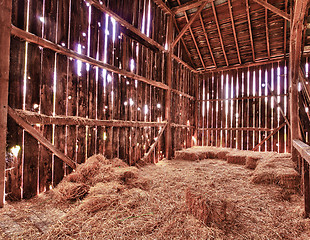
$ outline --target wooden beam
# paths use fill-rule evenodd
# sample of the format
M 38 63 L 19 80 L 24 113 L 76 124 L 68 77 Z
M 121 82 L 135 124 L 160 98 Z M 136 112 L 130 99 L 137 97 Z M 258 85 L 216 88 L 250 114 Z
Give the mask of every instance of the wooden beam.
M 191 18 L 180 32 L 178 36 L 176 38 L 172 43 L 172 47 L 174 47 L 178 42 L 181 38 L 191 25 L 197 18 L 202 11 L 206 5 L 208 3 L 204 2 L 203 2 L 197 11 L 194 15 L 192 18 L 191 16 Z
M 225 50 L 225 47 L 223 41 L 221 32 L 217 16 L 216 9 L 214 2 L 212 2 L 212 8 L 216 24 L 218 33 L 220 40 L 221 45 L 225 60 L 227 66 L 229 66 L 229 64 Z
M 173 23 L 172 16 L 169 16 L 168 21 L 167 28 L 168 26 L 167 33 L 167 37 L 166 41 L 169 50 L 166 56 L 166 77 L 167 81 L 168 89 L 166 92 L 165 99 L 165 118 L 167 122 L 167 128 L 165 138 L 166 155 L 166 159 L 170 160 L 172 157 L 173 151 L 172 146 L 171 125 L 171 101 L 172 93 L 171 95 L 172 81 L 172 66 L 173 68 L 172 62 L 173 44 L 172 46 L 173 34 Z
M 270 59 L 270 46 L 269 33 L 268 18 L 268 10 L 269 9 L 265 8 L 265 27 L 266 37 L 267 51 L 268 59 Z M 267 0 L 266 1 L 267 3 Z
M 153 46 L 162 51 L 166 51 L 164 47 L 152 39 L 148 37 L 144 34 L 138 29 L 121 17 L 115 13 L 106 6 L 104 4 L 100 4 L 98 0 L 84 0 L 87 2 L 92 5 L 96 8 L 102 12 L 107 14 L 111 16 L 120 24 L 126 28 L 130 31 L 143 39 L 149 43 Z
M 209 72 L 207 73 L 213 72 L 226 71 L 236 69 L 251 67 L 257 66 L 264 65 L 271 63 L 282 61 L 286 60 L 285 59 L 284 55 L 279 57 L 275 57 L 268 60 L 268 58 L 264 59 L 260 61 L 256 60 L 256 62 L 251 62 L 242 64 L 234 65 L 228 67 L 226 66 L 218 68 L 207 69 L 207 71 L 198 71 L 198 73 L 204 73 Z
M 39 132 L 28 123 L 22 118 L 19 115 L 15 110 L 9 107 L 8 108 L 8 112 L 10 117 L 19 125 L 23 128 L 39 142 L 48 149 L 60 159 L 73 169 L 77 168 L 76 167 L 76 163 L 73 161 L 63 153 L 60 151 L 50 142 Z
M 155 148 L 158 144 L 162 135 L 163 135 L 165 128 L 166 130 L 167 124 L 165 124 L 160 131 L 155 142 L 153 143 L 148 151 L 145 155 L 140 161 L 143 163 L 147 163 L 146 162 L 150 155 L 154 150 Z
M 105 69 L 114 73 L 119 74 L 143 82 L 162 89 L 168 89 L 167 85 L 157 81 L 151 80 L 133 73 L 108 64 L 82 54 L 79 54 L 71 50 L 54 43 L 18 28 L 12 25 L 12 32 L 11 30 L 12 35 L 16 36 L 24 40 L 52 50 L 56 52 L 81 61 L 97 67 Z M 192 98 L 192 96 L 182 92 L 176 91 L 180 94 L 186 97 Z M 191 70 L 195 70 L 192 67 Z M 177 59 L 179 57 L 174 57 Z
M 155 4 L 157 4 L 166 14 L 170 14 L 170 15 L 174 16 L 175 13 L 161 0 L 153 0 Z
M 266 1 L 262 0 L 252 0 L 255 2 L 259 4 L 269 10 L 273 12 L 282 17 L 288 21 L 292 20 L 290 19 L 290 15 L 287 13 L 270 4 Z
M 291 22 L 290 45 L 289 73 L 290 87 L 290 111 L 291 133 L 291 141 L 300 139 L 301 138 L 299 130 L 299 122 L 298 118 L 299 114 L 298 107 L 299 106 L 298 99 L 298 87 L 300 67 L 301 60 L 301 56 L 302 48 L 301 50 L 302 42 L 303 24 L 310 0 L 296 0 L 294 6 L 293 18 Z M 291 148 L 293 161 L 298 162 L 298 154 L 292 143 Z
M 216 69 L 217 67 L 217 66 L 214 56 L 210 43 L 208 37 L 205 27 L 202 16 L 200 13 L 200 21 L 204 34 L 208 47 L 213 63 L 215 67 Z
M 232 26 L 234 37 L 236 47 L 239 63 L 240 64 L 242 63 L 239 47 L 237 36 L 236 32 L 234 19 L 233 14 L 233 8 L 231 2 L 231 0 L 228 0 L 228 5 L 230 16 Z
M 199 128 L 199 131 L 208 131 L 213 130 L 211 131 L 217 130 L 221 130 L 226 131 L 230 130 L 237 131 L 235 130 L 244 131 L 273 131 L 273 129 L 265 128 L 261 128 L 245 127 L 229 128 L 230 127 L 226 128 L 222 128 L 218 127 L 220 128 Z
M 267 141 L 274 135 L 282 129 L 286 124 L 286 122 L 283 123 L 278 127 L 275 129 L 266 137 L 258 144 L 251 150 L 253 151 L 257 151 L 259 148 L 261 146 Z
M 172 55 L 172 58 L 181 64 L 185 66 L 190 70 L 196 73 L 197 73 L 197 71 L 181 59 L 177 57 L 174 55 Z
M 281 97 L 288 96 L 288 94 L 281 94 L 277 95 L 271 94 L 273 95 L 261 96 L 254 96 L 240 97 L 232 98 L 228 98 L 222 99 L 224 98 L 217 99 L 201 100 L 197 100 L 200 102 L 213 102 L 230 101 L 246 100 L 253 99 L 262 99 L 266 98 Z
M 100 120 L 81 117 L 73 116 L 49 116 L 29 111 L 22 110 L 18 109 L 14 109 L 17 114 L 27 122 L 33 125 L 39 124 L 42 125 L 70 126 L 86 126 L 93 127 L 97 126 L 114 127 L 153 127 L 164 126 L 167 122 L 146 122 L 134 121 L 112 120 Z
M 205 64 L 199 48 L 195 37 L 191 27 L 189 27 L 189 32 L 190 30 L 191 37 L 193 41 L 197 52 L 202 65 L 205 70 L 206 70 L 206 66 Z M 187 13 L 185 13 L 186 20 L 188 23 L 188 18 Z
M 12 0 L 7 0 L 3 1 L 0 1 L 0 51 L 1 55 L 0 62 L 0 208 L 4 207 L 5 197 L 5 179 L 6 157 L 6 148 L 7 126 L 7 111 L 8 103 L 9 81 L 10 59 L 10 30 L 11 20 L 12 4 Z
M 172 8 L 172 11 L 176 14 L 187 11 L 188 10 L 199 7 L 202 3 L 207 2 L 205 3 L 210 3 L 216 0 L 199 0 L 197 1 L 191 1 L 177 7 Z
M 286 57 L 287 49 L 287 31 L 288 25 L 286 20 L 284 20 L 284 48 L 283 46 L 284 51 L 283 52 Z M 287 14 L 288 8 L 288 0 L 285 0 L 285 11 Z
M 181 41 L 183 46 L 185 50 L 192 65 L 193 67 L 194 65 L 194 64 L 192 60 L 192 57 L 183 38 L 183 37 L 182 35 Z M 180 30 L 177 23 L 175 18 L 173 18 L 173 22 L 178 34 L 180 33 Z
M 247 17 L 249 32 L 250 37 L 251 45 L 252 52 L 253 62 L 255 62 L 255 55 L 254 44 L 252 30 L 251 24 L 250 11 L 249 0 L 246 0 L 246 7 Z

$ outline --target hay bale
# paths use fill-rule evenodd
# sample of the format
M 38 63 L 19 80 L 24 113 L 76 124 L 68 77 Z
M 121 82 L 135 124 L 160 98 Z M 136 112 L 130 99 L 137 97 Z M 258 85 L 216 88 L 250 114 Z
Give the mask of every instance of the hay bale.
M 113 208 L 117 205 L 118 201 L 118 196 L 116 195 L 98 195 L 94 196 L 91 196 L 86 199 L 80 206 L 80 209 L 87 212 L 88 213 L 95 213 L 99 211 L 107 210 L 109 208 Z
M 195 217 L 200 220 L 205 224 L 211 224 L 222 225 L 224 221 L 228 220 L 228 216 L 227 209 L 229 204 L 226 200 L 222 199 L 217 199 L 211 196 L 204 194 L 198 194 L 193 192 L 196 192 L 190 189 L 187 189 L 185 194 L 186 200 L 186 207 L 188 211 Z
M 199 156 L 196 154 L 198 153 L 186 151 L 184 150 L 180 150 L 182 151 L 176 151 L 175 154 L 175 158 L 173 159 L 178 160 L 182 160 L 195 161 L 199 160 Z
M 227 150 L 221 150 L 217 152 L 215 156 L 215 158 L 225 160 L 227 160 L 227 155 L 231 152 Z
M 229 163 L 242 165 L 246 165 L 246 159 L 247 157 L 245 153 L 242 153 L 240 150 L 240 153 L 236 152 L 237 153 L 230 153 L 226 155 L 227 162 Z
M 264 159 L 259 162 L 252 176 L 251 181 L 257 184 L 276 184 L 284 188 L 293 189 L 299 188 L 300 184 L 301 178 L 297 171 L 294 168 L 294 164 L 290 158 L 282 158 L 274 157 L 270 160 Z
M 247 156 L 246 159 L 246 165 L 245 163 L 246 168 L 253 169 L 255 169 L 257 165 L 257 162 L 263 158 L 256 156 Z
M 57 187 L 54 191 L 55 199 L 61 202 L 66 201 L 74 201 L 83 199 L 89 192 L 90 187 L 88 185 L 81 183 L 77 183 L 65 181 L 62 181 Z

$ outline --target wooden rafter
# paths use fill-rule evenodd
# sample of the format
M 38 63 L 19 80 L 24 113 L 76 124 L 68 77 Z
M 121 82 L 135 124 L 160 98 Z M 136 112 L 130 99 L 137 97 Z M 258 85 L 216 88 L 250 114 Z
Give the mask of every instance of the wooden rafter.
M 290 15 L 287 13 L 270 4 L 266 1 L 262 0 L 252 0 L 255 2 L 259 4 L 267 9 L 269 9 L 271 11 L 284 18 L 288 21 L 290 21 Z
M 217 16 L 216 9 L 214 2 L 212 2 L 212 8 L 214 16 L 215 22 L 217 27 L 218 33 L 220 40 L 221 45 L 225 60 L 227 66 L 229 66 L 229 64 L 227 56 L 225 51 L 225 47 L 223 41 L 221 32 Z
M 179 6 L 172 8 L 172 11 L 176 14 L 187 11 L 188 10 L 195 8 L 199 6 L 204 2 L 210 3 L 216 0 L 200 0 L 198 1 L 191 1 Z
M 249 0 L 246 0 L 246 7 L 247 17 L 249 32 L 250 37 L 251 45 L 252 52 L 253 62 L 255 62 L 255 58 L 256 60 L 255 55 L 254 44 L 252 30 L 251 24 L 250 11 Z
M 181 41 L 183 46 L 185 50 L 192 65 L 193 67 L 194 65 L 192 60 L 192 56 L 189 51 L 186 44 L 185 43 L 184 39 L 183 38 L 182 36 Z M 176 29 L 179 35 L 180 31 L 180 30 L 178 26 L 175 18 L 173 18 L 173 22 Z
M 206 70 L 206 67 L 203 59 L 199 48 L 193 32 L 190 26 L 189 25 L 189 30 L 193 41 L 198 54 L 201 62 L 204 69 Z M 188 16 L 186 12 L 184 12 L 186 21 L 188 23 L 190 22 L 188 18 Z M 202 4 L 200 9 L 202 10 L 204 8 L 205 4 Z M 177 0 L 178 4 L 180 4 L 180 0 Z M 200 15 L 200 11 L 198 15 Z M 197 13 L 199 11 L 198 9 Z M 193 16 L 192 19 L 194 18 Z M 196 14 L 195 15 L 196 17 Z
M 173 16 L 174 14 L 174 12 L 161 0 L 153 0 L 155 4 L 156 4 L 167 14 L 169 14 Z
M 269 9 L 265 8 L 265 23 L 266 35 L 266 39 L 267 49 L 268 59 L 270 59 L 270 44 L 269 33 L 268 18 L 268 10 Z M 267 3 L 267 0 L 266 1 Z
M 199 15 L 201 24 L 204 34 L 204 36 L 205 36 L 208 47 L 213 63 L 216 69 L 217 67 L 217 66 L 214 56 L 210 43 L 208 37 L 205 27 L 202 16 L 201 15 L 200 13 L 200 17 Z
M 287 50 L 287 22 L 288 21 L 284 20 L 284 51 L 283 51 L 285 56 L 286 56 Z M 288 8 L 288 0 L 285 0 L 285 11 L 287 14 Z
M 181 38 L 190 27 L 193 22 L 195 21 L 206 5 L 208 3 L 204 2 L 203 2 L 197 11 L 192 18 L 188 21 L 188 18 L 186 14 L 186 17 L 187 23 L 173 42 L 172 45 L 173 48 Z
M 235 43 L 237 51 L 239 63 L 241 64 L 242 63 L 239 47 L 237 36 L 236 32 L 235 25 L 232 8 L 231 1 L 232 0 L 228 0 L 228 5 L 230 16 L 231 21 L 232 25 L 233 32 L 234 36 Z

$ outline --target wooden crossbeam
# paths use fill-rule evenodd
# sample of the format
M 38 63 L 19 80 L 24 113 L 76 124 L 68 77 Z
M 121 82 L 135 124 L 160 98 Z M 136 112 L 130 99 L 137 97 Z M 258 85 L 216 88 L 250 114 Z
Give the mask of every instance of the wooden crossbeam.
M 227 66 L 229 66 L 229 64 L 227 56 L 225 51 L 225 47 L 223 41 L 221 32 L 217 16 L 216 9 L 214 2 L 212 2 L 212 8 L 214 16 L 215 21 L 217 28 L 218 33 L 220 40 L 221 45 L 225 60 Z
M 252 52 L 253 62 L 255 62 L 255 55 L 254 42 L 253 37 L 251 24 L 250 11 L 249 0 L 246 0 L 246 7 L 247 17 L 249 32 L 250 37 L 251 45 Z
M 173 48 L 185 33 L 189 28 L 194 21 L 195 21 L 206 5 L 208 3 L 204 2 L 200 5 L 200 6 L 196 13 L 195 13 L 193 17 L 191 17 L 191 18 L 180 32 L 179 34 L 173 42 L 171 46 L 173 47 L 171 48 Z
M 169 14 L 173 16 L 174 14 L 174 12 L 161 0 L 153 0 L 155 4 L 156 4 L 167 14 Z
M 168 89 L 167 85 L 144 77 L 127 71 L 103 62 L 87 56 L 85 55 L 76 53 L 76 52 L 61 46 L 45 39 L 39 37 L 31 33 L 27 32 L 12 25 L 11 34 L 29 42 L 34 43 L 45 48 L 47 48 L 64 55 L 81 61 L 97 67 L 105 69 L 112 72 L 143 82 L 162 89 Z M 183 96 L 190 98 L 194 98 L 194 97 L 182 92 L 175 90 L 171 90 L 177 92 Z M 174 57 L 177 59 L 179 57 Z
M 73 169 L 77 168 L 76 167 L 76 163 L 70 159 L 70 158 L 60 151 L 50 142 L 39 132 L 28 123 L 13 109 L 9 107 L 8 108 L 8 113 L 11 118 L 19 125 L 23 128 L 39 142 L 48 149 L 60 159 Z
M 206 3 L 210 3 L 216 0 L 199 0 L 197 1 L 191 1 L 179 6 L 172 8 L 172 11 L 176 14 L 187 11 L 188 10 L 198 7 L 203 3 L 206 2 Z
M 259 149 L 260 145 L 261 146 L 267 141 L 274 135 L 282 129 L 287 123 L 285 122 L 283 123 L 278 127 L 275 129 L 266 137 L 258 144 L 251 150 L 256 151 Z
M 209 40 L 205 27 L 202 16 L 201 15 L 200 13 L 200 21 L 204 34 L 208 47 L 213 63 L 215 67 L 216 69 L 217 67 L 217 66 L 214 56 Z
M 43 125 L 49 125 L 66 126 L 64 125 L 73 126 L 77 126 L 75 125 L 92 127 L 96 126 L 115 127 L 149 127 L 164 126 L 167 122 L 150 122 L 134 121 L 112 120 L 100 120 L 81 117 L 73 116 L 49 116 L 25 110 L 15 109 L 15 110 L 19 116 L 32 125 L 38 124 Z
M 282 17 L 288 21 L 292 20 L 290 19 L 290 15 L 287 13 L 270 4 L 266 1 L 262 0 L 252 0 L 255 2 L 259 4 L 269 10 L 273 12 Z
M 231 0 L 228 0 L 228 5 L 230 16 L 231 21 L 232 25 L 233 32 L 234 36 L 235 43 L 237 51 L 237 52 L 239 63 L 240 64 L 242 63 L 239 47 L 237 36 L 236 32 L 234 19 L 233 14 L 233 8 L 231 2 Z

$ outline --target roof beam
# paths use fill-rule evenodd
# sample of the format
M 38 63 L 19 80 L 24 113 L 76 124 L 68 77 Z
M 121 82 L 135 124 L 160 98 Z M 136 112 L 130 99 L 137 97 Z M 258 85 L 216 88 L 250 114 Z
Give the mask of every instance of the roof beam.
M 256 60 L 255 55 L 254 44 L 252 31 L 251 22 L 250 15 L 249 0 L 246 0 L 246 6 L 247 18 L 249 30 L 250 39 L 251 43 L 251 47 L 252 51 L 253 62 L 255 62 L 255 58 Z
M 166 14 L 170 14 L 170 15 L 174 16 L 174 12 L 161 0 L 153 0 L 155 4 L 157 4 Z
M 270 43 L 269 34 L 268 19 L 268 10 L 269 9 L 265 8 L 265 21 L 266 35 L 266 39 L 267 49 L 268 59 L 270 59 Z M 267 3 L 267 0 L 266 1 Z
M 192 30 L 190 26 L 189 29 L 189 30 L 193 41 L 195 46 L 201 62 L 204 69 L 206 70 L 206 67 L 200 51 L 196 40 Z M 188 16 L 186 12 L 184 12 L 185 16 L 187 22 L 189 22 Z M 180 6 L 180 0 L 177 0 L 177 1 Z M 204 5 L 203 3 L 202 7 Z M 199 14 L 200 16 L 200 11 Z M 203 10 L 203 7 L 202 8 Z
M 242 62 L 239 48 L 238 41 L 236 33 L 235 25 L 234 20 L 233 13 L 232 9 L 231 0 L 228 0 L 228 6 L 231 20 L 232 26 L 234 37 L 235 42 L 238 56 L 239 64 L 243 63 Z
M 204 2 L 203 2 L 197 11 L 192 18 L 188 21 L 188 17 L 187 19 L 187 23 L 173 42 L 171 47 L 174 47 L 181 38 L 189 28 L 194 21 L 195 21 L 206 5 L 208 3 Z
M 191 1 L 177 7 L 172 8 L 172 11 L 176 14 L 187 11 L 188 10 L 198 7 L 203 3 L 206 2 L 206 3 L 210 3 L 216 0 L 199 0 L 197 1 Z
M 215 67 L 216 69 L 217 67 L 217 66 L 214 56 L 210 43 L 208 37 L 204 24 L 201 14 L 200 15 L 200 20 L 204 34 L 209 50 L 213 63 Z
M 290 21 L 290 15 L 287 13 L 270 4 L 266 1 L 266 2 L 263 0 L 252 0 L 255 2 L 259 4 L 267 9 L 269 9 L 271 11 L 284 18 L 288 21 Z
M 286 55 L 287 51 L 287 22 L 288 21 L 284 20 L 284 44 L 283 48 L 284 46 L 283 51 L 284 55 Z M 289 11 L 288 10 L 288 0 L 285 0 L 285 12 Z
M 225 49 L 223 41 L 221 32 L 217 16 L 216 9 L 214 2 L 212 2 L 212 8 L 216 24 L 220 40 L 221 45 L 223 52 L 225 60 L 227 66 L 229 66 L 229 64 L 225 50 Z
M 194 65 L 194 64 L 192 60 L 192 57 L 187 47 L 183 38 L 182 36 L 181 41 L 187 54 L 192 65 L 193 67 Z M 173 18 L 173 21 L 176 29 L 179 35 L 180 30 L 178 26 L 175 18 Z

